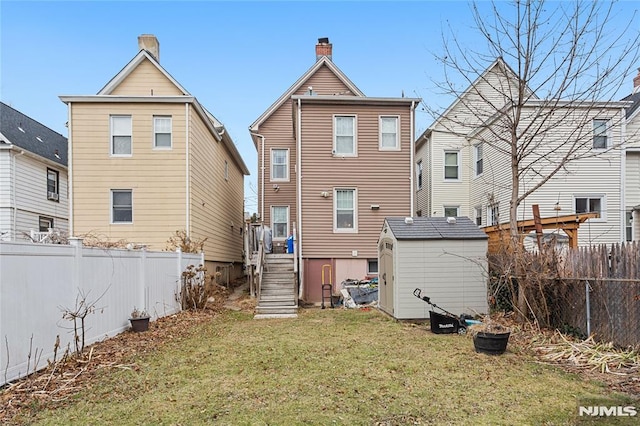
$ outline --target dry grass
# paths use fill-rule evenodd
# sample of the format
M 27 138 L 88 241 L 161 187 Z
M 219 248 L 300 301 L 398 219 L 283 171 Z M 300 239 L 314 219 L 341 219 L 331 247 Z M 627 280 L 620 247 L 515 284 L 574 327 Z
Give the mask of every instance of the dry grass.
M 455 335 L 433 335 L 425 327 L 398 323 L 376 311 L 330 310 L 303 310 L 299 319 L 254 321 L 250 312 L 228 311 L 196 325 L 186 335 L 176 335 L 145 354 L 134 354 L 121 362 L 132 368 L 105 370 L 85 389 L 57 409 L 37 409 L 14 420 L 37 424 L 284 424 L 363 424 L 367 425 L 442 424 L 487 424 L 576 424 L 577 406 L 583 401 L 595 399 L 621 405 L 638 402 L 553 367 L 539 364 L 513 346 L 502 356 L 494 357 L 474 353 L 471 339 Z

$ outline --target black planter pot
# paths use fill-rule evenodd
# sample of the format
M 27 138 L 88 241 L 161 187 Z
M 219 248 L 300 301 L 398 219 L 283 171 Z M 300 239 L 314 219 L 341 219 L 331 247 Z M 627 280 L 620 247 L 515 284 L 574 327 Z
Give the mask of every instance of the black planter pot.
M 505 352 L 510 334 L 510 332 L 499 333 L 479 332 L 473 337 L 475 352 L 493 355 L 498 355 Z
M 149 326 L 149 322 L 150 318 L 148 317 L 145 317 L 141 318 L 130 318 L 129 320 L 131 324 L 133 332 L 143 332 L 148 330 Z

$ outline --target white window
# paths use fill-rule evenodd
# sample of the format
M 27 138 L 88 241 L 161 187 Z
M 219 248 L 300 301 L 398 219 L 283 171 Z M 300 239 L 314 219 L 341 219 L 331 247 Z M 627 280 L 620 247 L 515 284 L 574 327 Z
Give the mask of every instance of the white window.
M 625 240 L 628 241 L 633 241 L 633 214 L 632 210 L 627 210 L 625 213 Z
M 482 144 L 476 144 L 478 145 L 474 145 L 474 149 L 475 171 L 475 176 L 480 176 L 483 172 L 483 148 Z
M 132 121 L 131 116 L 111 116 L 111 155 L 116 156 L 131 156 L 132 152 Z
M 444 176 L 445 180 L 459 180 L 459 151 L 445 151 L 444 156 Z
M 378 273 L 378 259 L 368 259 L 367 262 L 367 275 L 377 275 Z
M 478 226 L 482 226 L 482 214 L 483 208 L 480 206 L 474 208 L 475 222 L 476 225 Z
M 154 116 L 154 148 L 165 149 L 171 149 L 172 145 L 172 117 L 168 116 Z
M 500 215 L 499 207 L 499 203 L 492 203 L 494 204 L 490 204 L 487 208 L 487 225 L 491 226 L 500 224 L 500 220 L 499 213 Z
M 334 230 L 340 232 L 357 232 L 356 190 L 351 188 L 334 189 L 334 198 L 335 202 L 334 207 Z
M 421 190 L 423 185 L 423 163 L 421 159 L 417 164 L 416 171 L 416 178 L 417 190 Z
M 59 201 L 59 172 L 55 170 L 47 168 L 47 199 L 54 201 Z
M 607 126 L 608 120 L 594 119 L 593 122 L 593 149 L 606 149 L 608 145 L 607 136 Z
M 289 206 L 272 206 L 272 235 L 273 239 L 286 239 L 288 236 L 288 232 L 289 226 L 288 222 L 289 216 Z
M 574 205 L 576 214 L 585 213 L 592 213 L 594 212 L 599 214 L 599 218 L 593 221 L 597 221 L 599 219 L 604 221 L 604 196 L 600 195 L 589 195 L 587 196 L 574 196 Z
M 334 116 L 334 154 L 342 156 L 356 156 L 356 116 Z
M 49 217 L 41 216 L 39 216 L 39 232 L 48 232 L 49 230 L 54 228 L 54 219 Z
M 112 223 L 132 223 L 132 190 L 120 190 L 111 190 L 112 212 Z
M 444 206 L 444 217 L 455 217 L 459 216 L 459 206 Z
M 271 181 L 289 181 L 289 169 L 288 165 L 289 149 L 271 149 Z
M 399 150 L 398 133 L 398 124 L 399 118 L 396 116 L 380 116 L 380 150 Z

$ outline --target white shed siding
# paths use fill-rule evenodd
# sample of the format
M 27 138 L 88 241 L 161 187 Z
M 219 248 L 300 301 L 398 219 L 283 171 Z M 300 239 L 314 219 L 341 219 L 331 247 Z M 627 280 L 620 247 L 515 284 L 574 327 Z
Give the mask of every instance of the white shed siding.
M 395 317 L 399 319 L 407 319 L 428 318 L 429 305 L 413 296 L 414 288 L 420 288 L 424 296 L 428 296 L 439 306 L 456 314 L 466 312 L 471 314 L 475 312 L 484 313 L 488 311 L 485 279 L 481 266 L 486 258 L 487 240 L 403 240 L 396 243 L 395 256 L 396 261 L 395 276 L 396 296 L 394 300 Z

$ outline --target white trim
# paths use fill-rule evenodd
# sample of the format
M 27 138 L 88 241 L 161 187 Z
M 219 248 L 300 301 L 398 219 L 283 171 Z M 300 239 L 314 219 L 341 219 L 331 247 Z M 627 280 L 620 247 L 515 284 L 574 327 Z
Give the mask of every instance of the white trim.
M 67 111 L 68 117 L 68 148 L 67 171 L 67 185 L 68 207 L 68 222 L 69 236 L 74 237 L 74 227 L 73 229 L 74 221 L 74 213 L 73 209 L 74 205 L 73 197 L 74 197 L 72 165 L 73 163 L 72 137 L 73 133 L 72 108 L 72 103 L 69 101 Z
M 455 209 L 456 211 L 456 215 L 455 213 L 454 217 L 460 216 L 460 205 L 443 205 L 443 214 L 446 218 L 447 217 L 451 216 L 446 214 L 446 209 Z
M 482 205 L 478 206 L 475 206 L 473 209 L 474 216 L 472 220 L 473 220 L 474 224 L 475 224 L 479 227 L 483 225 L 483 219 L 486 215 L 483 215 L 483 210 L 484 210 Z M 479 214 L 480 218 L 480 222 L 478 225 L 477 221 L 478 217 L 478 212 Z
M 473 173 L 474 179 L 482 176 L 484 171 L 484 151 L 483 142 L 478 142 L 480 143 L 473 144 Z M 479 159 L 482 160 L 482 168 L 483 168 L 482 172 L 478 173 L 478 151 L 480 148 L 482 155 L 483 156 Z
M 612 136 L 611 133 L 610 119 L 598 118 L 593 118 L 591 121 L 591 128 L 592 126 L 591 133 L 592 137 L 591 150 L 600 152 L 608 149 L 612 146 L 611 141 Z M 600 122 L 604 122 L 605 129 L 604 136 L 606 138 L 604 147 L 595 147 L 595 136 L 596 138 L 595 129 L 595 123 L 596 121 Z
M 291 225 L 290 218 L 290 205 L 270 205 L 270 219 L 271 224 L 272 236 L 273 241 L 285 241 L 290 234 Z M 274 208 L 286 208 L 286 229 L 284 237 L 276 237 L 275 235 Z
M 419 159 L 416 164 L 415 171 L 416 169 L 416 191 L 420 191 L 423 189 L 424 185 L 424 163 L 423 159 Z
M 353 187 L 334 187 L 333 190 L 333 233 L 358 233 L 358 192 L 357 188 Z M 338 228 L 337 223 L 337 191 L 353 191 L 353 221 L 352 228 Z
M 500 202 L 495 202 L 487 205 L 486 214 L 486 226 L 494 226 L 500 224 Z M 492 214 L 495 206 L 496 215 Z M 494 222 L 495 219 L 495 224 Z
M 297 235 L 298 243 L 297 247 L 299 271 L 298 275 L 299 279 L 299 298 L 303 298 L 305 287 L 305 265 L 303 261 L 303 242 L 302 207 L 302 171 L 301 166 L 302 128 L 302 120 L 301 101 L 297 100 L 297 116 L 298 120 L 296 128 L 297 130 L 297 143 L 296 156 L 297 156 L 295 168 L 296 174 L 297 196 L 296 210 L 297 220 Z
M 442 178 L 444 182 L 461 182 L 461 150 L 443 149 L 442 166 L 443 166 L 442 173 Z M 446 166 L 447 168 L 446 159 L 446 154 L 453 153 L 457 154 L 456 155 L 457 161 L 456 168 L 457 166 L 457 178 L 446 178 Z
M 190 194 L 190 149 L 189 151 L 190 139 L 189 135 L 190 129 L 190 112 L 189 103 L 185 101 L 185 162 L 186 184 L 185 193 L 186 223 L 186 229 L 185 229 L 187 236 L 190 236 L 190 217 L 191 213 Z
M 600 218 L 587 219 L 591 222 L 596 223 L 602 223 L 607 222 L 607 199 L 606 194 L 600 193 L 576 193 L 572 195 L 572 209 L 575 214 L 580 214 L 576 212 L 576 199 L 600 199 Z
M 414 143 L 415 139 L 414 129 L 415 123 L 415 107 L 416 103 L 412 101 L 410 111 L 410 169 L 409 173 L 410 185 L 410 209 L 409 216 L 413 216 L 415 210 L 416 198 L 416 193 L 414 192 L 415 164 L 415 147 Z
M 290 162 L 290 148 L 283 148 L 271 147 L 270 150 L 270 182 L 289 182 L 290 180 L 289 166 Z M 274 178 L 274 156 L 273 158 L 274 151 L 285 151 L 285 165 L 284 163 L 285 171 L 285 178 Z
M 332 131 L 333 137 L 332 156 L 340 158 L 345 157 L 358 157 L 358 148 L 357 150 L 358 142 L 358 131 L 357 133 L 358 125 L 358 120 L 356 114 L 333 114 L 333 127 Z M 338 117 L 345 118 L 349 117 L 353 118 L 353 153 L 337 153 L 337 141 L 336 122 Z
M 400 134 L 400 127 L 401 129 L 400 116 L 398 115 L 378 115 L 378 125 L 379 129 L 378 134 L 379 140 L 378 151 L 401 151 Z M 383 140 L 382 139 L 383 134 L 382 133 L 382 125 L 383 119 L 395 119 L 395 146 L 391 147 L 383 147 L 382 144 Z
M 160 151 L 167 151 L 173 149 L 173 120 L 171 115 L 152 115 L 153 124 L 152 149 Z M 169 146 L 157 146 L 157 135 L 158 133 L 156 125 L 156 119 L 168 119 L 170 125 L 169 138 L 170 138 L 169 142 Z M 164 132 L 161 134 L 165 134 Z
M 129 225 L 133 224 L 134 220 L 133 215 L 133 189 L 127 189 L 118 188 L 114 189 L 110 189 L 110 225 Z M 127 192 L 131 194 L 131 221 L 127 222 L 122 221 L 114 222 L 114 205 L 113 203 L 114 195 L 115 192 L 125 193 Z
M 128 114 L 110 114 L 109 117 L 110 129 L 109 152 L 109 157 L 116 157 L 125 158 L 132 157 L 133 147 L 133 122 L 132 115 Z M 116 136 L 130 136 L 129 149 L 130 153 L 126 154 L 119 154 L 115 153 L 114 138 Z M 129 118 L 129 131 L 128 135 L 124 134 L 118 135 L 114 134 L 114 118 Z

